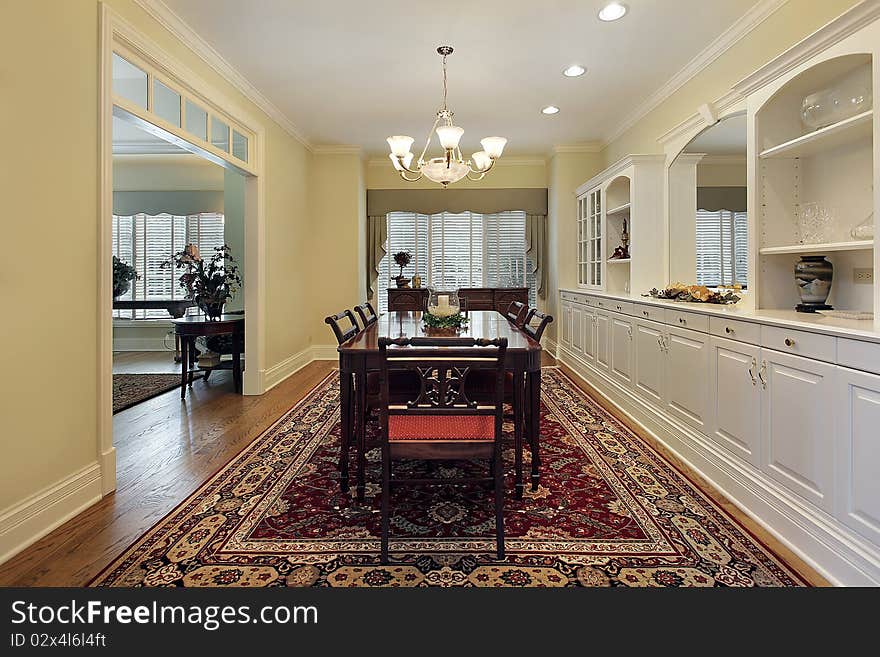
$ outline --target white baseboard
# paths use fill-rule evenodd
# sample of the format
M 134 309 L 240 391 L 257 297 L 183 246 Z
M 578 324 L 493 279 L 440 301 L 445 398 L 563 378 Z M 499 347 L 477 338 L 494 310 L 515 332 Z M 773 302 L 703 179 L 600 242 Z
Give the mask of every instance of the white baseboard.
M 339 356 L 336 345 L 314 345 L 311 347 L 313 360 L 331 360 L 335 361 L 338 360 Z
M 165 351 L 169 353 L 172 351 L 167 348 L 165 342 L 164 337 L 145 337 L 121 338 L 113 337 L 113 352 L 140 351 Z
M 274 387 L 302 368 L 313 360 L 310 348 L 306 348 L 271 367 L 261 372 L 262 389 L 264 392 Z
M 826 513 L 812 506 L 767 477 L 757 468 L 736 458 L 714 445 L 704 436 L 661 412 L 559 345 L 558 359 L 586 382 L 601 396 L 700 475 L 712 486 L 833 584 L 849 586 L 880 586 L 880 552 L 877 547 Z
M 557 357 L 558 351 L 558 346 L 556 341 L 549 338 L 544 338 L 544 350 L 553 357 Z
M 59 482 L 0 512 L 0 564 L 9 559 L 101 499 L 102 495 L 101 467 L 95 462 Z

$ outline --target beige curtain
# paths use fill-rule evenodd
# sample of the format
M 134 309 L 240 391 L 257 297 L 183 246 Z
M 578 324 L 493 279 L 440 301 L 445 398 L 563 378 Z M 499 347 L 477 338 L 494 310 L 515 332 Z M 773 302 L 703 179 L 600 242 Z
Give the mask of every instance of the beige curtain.
M 536 278 L 536 292 L 541 299 L 546 298 L 547 260 L 547 215 L 527 215 L 526 222 L 526 252 L 533 264 L 533 272 Z
M 368 216 L 367 233 L 366 278 L 366 297 L 368 301 L 374 298 L 375 286 L 379 272 L 379 263 L 386 254 L 385 243 L 387 239 L 387 222 L 386 215 Z

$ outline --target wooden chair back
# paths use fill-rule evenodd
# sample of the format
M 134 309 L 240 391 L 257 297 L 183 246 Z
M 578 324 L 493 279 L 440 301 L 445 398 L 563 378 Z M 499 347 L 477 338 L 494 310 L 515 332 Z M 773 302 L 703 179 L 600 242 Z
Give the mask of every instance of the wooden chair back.
M 529 310 L 525 303 L 517 301 L 510 302 L 510 304 L 505 315 L 508 320 L 512 322 L 516 327 L 522 328 Z
M 357 335 L 361 330 L 354 315 L 350 310 L 347 309 L 335 315 L 326 317 L 324 321 L 331 327 L 337 340 L 340 345 Z M 339 323 L 346 318 L 351 324 L 345 328 Z
M 548 324 L 553 322 L 554 318 L 550 315 L 545 314 L 534 308 L 530 309 L 522 327 L 525 333 L 531 337 L 535 341 L 540 342 L 542 336 L 545 329 Z M 537 319 L 537 324 L 534 323 Z
M 378 316 L 375 310 L 369 301 L 366 302 L 355 307 L 355 311 L 360 318 L 364 329 L 378 321 Z

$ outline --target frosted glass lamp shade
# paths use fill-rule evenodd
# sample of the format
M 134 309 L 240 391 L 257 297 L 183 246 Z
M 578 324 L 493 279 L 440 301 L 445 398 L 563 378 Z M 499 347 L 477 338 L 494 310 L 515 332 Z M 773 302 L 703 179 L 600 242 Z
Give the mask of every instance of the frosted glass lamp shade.
M 469 167 L 464 163 L 453 159 L 448 165 L 445 157 L 439 157 L 430 159 L 421 169 L 422 173 L 429 179 L 435 182 L 443 184 L 453 183 L 465 177 L 469 171 Z
M 392 136 L 387 138 L 387 141 L 394 156 L 403 157 L 409 152 L 414 140 L 412 137 L 406 136 Z
M 457 148 L 464 131 L 461 127 L 455 126 L 439 126 L 436 130 L 441 146 L 445 149 L 453 149 Z
M 477 170 L 481 171 L 485 170 L 489 167 L 491 163 L 491 159 L 485 151 L 477 151 L 472 156 L 472 161 Z
M 507 142 L 507 139 L 502 137 L 486 137 L 480 142 L 485 152 L 490 158 L 495 159 L 500 157 Z
M 408 152 L 407 154 L 403 156 L 403 166 L 401 166 L 400 159 L 393 154 L 389 154 L 389 158 L 390 158 L 394 167 L 398 171 L 403 171 L 405 168 L 409 169 L 409 168 L 414 156 L 412 152 Z

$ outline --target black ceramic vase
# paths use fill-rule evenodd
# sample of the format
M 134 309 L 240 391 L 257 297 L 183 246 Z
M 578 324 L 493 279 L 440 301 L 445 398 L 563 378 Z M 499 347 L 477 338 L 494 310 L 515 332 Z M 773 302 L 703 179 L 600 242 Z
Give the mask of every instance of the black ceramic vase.
M 801 301 L 797 309 L 809 312 L 818 309 L 826 309 L 830 307 L 825 303 L 830 293 L 833 277 L 833 266 L 831 262 L 827 261 L 823 255 L 804 255 L 795 265 L 795 281 L 797 285 Z

